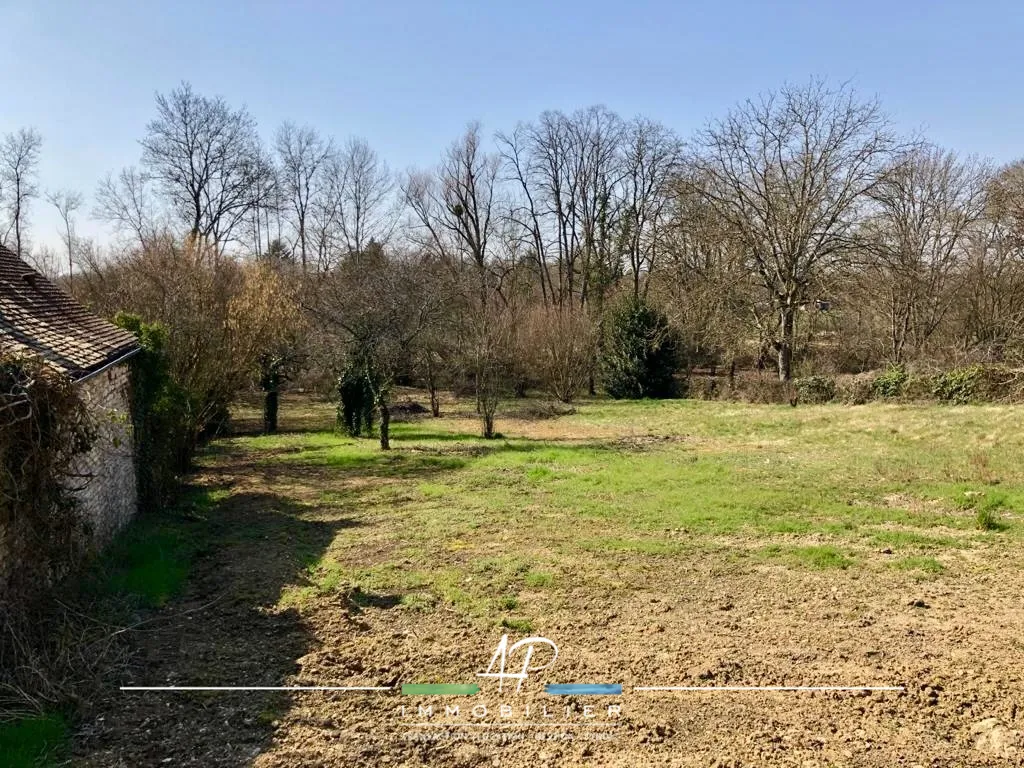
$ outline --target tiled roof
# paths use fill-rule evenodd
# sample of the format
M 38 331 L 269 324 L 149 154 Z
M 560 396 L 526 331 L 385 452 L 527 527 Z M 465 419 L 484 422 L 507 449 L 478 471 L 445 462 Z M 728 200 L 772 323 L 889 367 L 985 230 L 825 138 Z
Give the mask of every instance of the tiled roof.
M 134 335 L 95 315 L 10 251 L 0 246 L 0 347 L 26 350 L 35 353 L 73 379 L 80 379 L 139 348 Z

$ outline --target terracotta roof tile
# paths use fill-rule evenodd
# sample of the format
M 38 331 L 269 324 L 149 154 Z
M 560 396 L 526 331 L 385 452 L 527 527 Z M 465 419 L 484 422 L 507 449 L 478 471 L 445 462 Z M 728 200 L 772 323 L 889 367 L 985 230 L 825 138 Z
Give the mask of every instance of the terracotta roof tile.
M 139 348 L 135 336 L 92 313 L 13 253 L 0 245 L 0 346 L 34 352 L 73 379 L 79 379 Z

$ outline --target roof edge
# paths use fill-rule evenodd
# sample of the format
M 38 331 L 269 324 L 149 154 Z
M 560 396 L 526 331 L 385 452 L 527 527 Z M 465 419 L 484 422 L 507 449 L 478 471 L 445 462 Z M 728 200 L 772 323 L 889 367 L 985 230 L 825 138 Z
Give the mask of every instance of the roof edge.
M 82 375 L 71 377 L 71 381 L 76 384 L 83 382 L 125 361 L 142 351 L 142 347 L 137 344 L 127 352 L 116 357 L 116 358 L 109 360 L 93 370 L 85 372 Z

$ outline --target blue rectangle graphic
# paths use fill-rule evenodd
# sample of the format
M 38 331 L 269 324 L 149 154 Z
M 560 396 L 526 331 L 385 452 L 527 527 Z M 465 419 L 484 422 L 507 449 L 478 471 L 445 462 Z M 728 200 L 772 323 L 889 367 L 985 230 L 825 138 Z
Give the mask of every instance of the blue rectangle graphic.
M 545 693 L 552 695 L 622 695 L 622 684 L 545 684 Z

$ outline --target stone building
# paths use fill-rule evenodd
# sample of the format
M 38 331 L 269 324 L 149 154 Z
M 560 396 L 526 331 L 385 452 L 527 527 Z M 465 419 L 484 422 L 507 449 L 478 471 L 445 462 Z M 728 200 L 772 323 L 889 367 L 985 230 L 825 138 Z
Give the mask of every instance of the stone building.
M 80 510 L 88 522 L 96 544 L 101 547 L 132 518 L 137 504 L 136 479 L 129 406 L 129 359 L 140 350 L 134 335 L 93 314 L 12 252 L 0 246 L 0 349 L 20 351 L 35 354 L 70 378 L 95 417 L 98 425 L 98 437 L 90 451 L 79 458 L 75 471 L 74 487 Z

